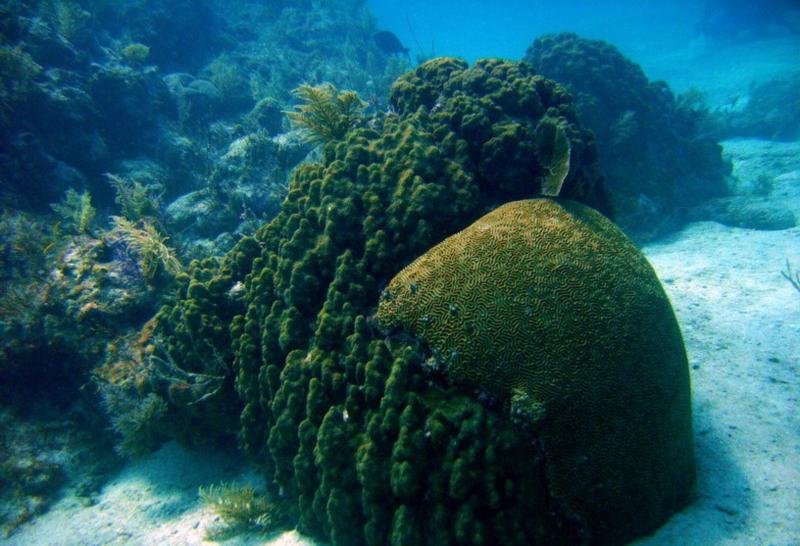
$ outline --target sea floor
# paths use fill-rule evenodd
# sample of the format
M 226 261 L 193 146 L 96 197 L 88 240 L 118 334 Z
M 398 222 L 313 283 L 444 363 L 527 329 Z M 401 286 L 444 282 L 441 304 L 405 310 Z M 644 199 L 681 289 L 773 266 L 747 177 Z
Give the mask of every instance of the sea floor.
M 683 230 L 644 249 L 669 294 L 682 329 L 692 369 L 695 438 L 699 475 L 696 499 L 651 536 L 635 541 L 636 546 L 684 545 L 760 545 L 787 546 L 800 544 L 800 313 L 800 295 L 781 274 L 787 261 L 800 269 L 800 227 L 779 231 L 761 231 L 727 227 L 710 221 L 688 224 Z M 216 517 L 198 501 L 197 487 L 227 481 L 259 483 L 257 476 L 243 467 L 234 454 L 190 452 L 170 443 L 152 455 L 129 464 L 107 484 L 91 506 L 71 497 L 59 500 L 51 510 L 0 543 L 4 545 L 142 545 L 163 544 L 190 545 L 211 544 L 203 531 Z M 791 209 L 800 219 L 800 145 L 752 140 L 737 140 L 724 143 L 726 155 L 733 161 L 737 192 L 748 193 L 759 176 L 765 175 L 774 181 L 769 198 Z M 229 545 L 310 545 L 314 543 L 292 532 L 276 536 L 240 536 L 224 542 Z
M 668 292 L 681 325 L 692 370 L 695 439 L 698 467 L 697 500 L 674 517 L 653 536 L 635 543 L 639 545 L 800 545 L 800 330 L 800 295 L 779 273 L 789 255 L 800 264 L 800 227 L 773 233 L 740 229 L 705 222 L 690 225 L 672 241 L 651 246 L 645 250 Z

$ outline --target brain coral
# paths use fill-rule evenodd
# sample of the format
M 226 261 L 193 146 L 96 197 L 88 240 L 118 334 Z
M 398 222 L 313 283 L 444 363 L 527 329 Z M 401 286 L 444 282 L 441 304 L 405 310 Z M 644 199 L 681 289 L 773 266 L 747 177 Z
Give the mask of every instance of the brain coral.
M 243 450 L 262 467 L 270 493 L 301 531 L 337 546 L 490 545 L 566 544 L 598 536 L 605 519 L 576 518 L 577 508 L 555 502 L 544 474 L 546 457 L 534 428 L 511 420 L 500 396 L 477 395 L 473 387 L 448 382 L 438 375 L 423 344 L 407 335 L 387 338 L 373 319 L 383 287 L 406 265 L 438 243 L 504 202 L 538 195 L 549 173 L 554 134 L 564 132 L 569 158 L 560 194 L 602 210 L 607 209 L 591 136 L 577 125 L 568 94 L 558 85 L 534 74 L 526 64 L 488 59 L 469 67 L 457 59 L 435 59 L 398 79 L 391 91 L 392 111 L 324 146 L 321 161 L 298 168 L 279 214 L 252 237 L 245 238 L 222 259 L 194 263 L 172 305 L 163 308 L 152 323 L 152 339 L 165 361 L 196 377 L 213 377 L 220 388 L 187 404 L 162 382 L 152 388 L 170 403 L 170 432 L 191 443 L 206 438 L 228 443 L 235 436 Z M 615 538 L 621 540 L 642 527 L 624 524 Z M 607 522 L 616 526 L 621 517 L 610 513 Z
M 638 239 L 645 240 L 679 227 L 685 219 L 683 212 L 709 198 L 723 195 L 727 192 L 725 180 L 731 169 L 723 160 L 720 145 L 699 133 L 696 114 L 676 100 L 666 83 L 659 81 L 650 82 L 641 67 L 628 59 L 613 45 L 599 40 L 589 40 L 572 33 L 559 33 L 536 38 L 524 57 L 539 73 L 564 85 L 572 95 L 581 123 L 593 131 L 597 140 L 598 155 L 618 224 Z
M 618 228 L 592 209 L 573 202 L 538 199 L 507 203 L 431 249 L 395 276 L 384 293 L 377 316 L 385 327 L 401 326 L 421 337 L 446 365 L 451 380 L 487 391 L 507 401 L 511 417 L 532 426 L 541 440 L 551 494 L 575 517 L 589 522 L 595 541 L 650 529 L 688 499 L 694 478 L 688 365 L 679 328 L 666 295 L 646 259 Z

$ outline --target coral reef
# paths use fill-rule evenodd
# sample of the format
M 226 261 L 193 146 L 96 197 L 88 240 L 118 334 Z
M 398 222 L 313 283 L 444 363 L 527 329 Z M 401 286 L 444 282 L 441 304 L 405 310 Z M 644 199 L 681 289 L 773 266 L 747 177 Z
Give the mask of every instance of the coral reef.
M 66 228 L 48 226 L 39 218 L 20 213 L 5 215 L 0 223 L 0 231 L 3 235 L 3 254 L 8 257 L 2 261 L 2 298 L 0 302 L 0 326 L 3 342 L 0 352 L 0 376 L 5 403 L 9 403 L 37 392 L 53 400 L 68 403 L 70 399 L 80 398 L 78 392 L 88 380 L 91 369 L 100 362 L 109 342 L 142 324 L 164 300 L 165 294 L 156 292 L 148 282 L 136 259 L 127 248 L 106 234 L 95 237 L 80 231 L 78 223 L 70 233 Z
M 85 414 L 61 408 L 58 412 L 51 409 L 46 419 L 34 420 L 21 418 L 22 416 L 6 409 L 0 410 L 0 539 L 12 535 L 18 527 L 46 510 L 59 496 L 63 487 L 67 486 L 71 492 L 88 500 L 92 494 L 96 493 L 104 478 L 116 466 L 113 458 L 103 454 L 109 451 L 108 436 L 95 432 L 101 423 Z M 84 428 L 76 430 L 75 422 L 80 422 Z M 95 431 L 90 433 L 91 427 L 95 427 Z
M 4 408 L 0 409 L 0 539 L 12 535 L 18 527 L 47 510 L 50 505 L 66 494 L 73 494 L 88 504 L 111 472 L 117 469 L 118 465 L 111 449 L 111 439 L 104 431 L 106 423 L 100 415 L 90 410 L 91 404 L 85 392 L 80 404 L 73 397 L 67 403 L 29 396 L 22 407 L 9 410 L 10 401 L 7 392 L 2 392 Z
M 526 64 L 484 59 L 470 68 L 462 60 L 435 59 L 396 80 L 390 96 L 391 110 L 323 147 L 321 161 L 300 166 L 278 215 L 251 237 L 244 237 L 223 259 L 193 262 L 174 303 L 161 309 L 151 325 L 158 344 L 177 367 L 187 374 L 226 374 L 215 394 L 193 405 L 170 403 L 168 428 L 181 431 L 181 440 L 200 444 L 212 438 L 228 443 L 233 435 L 265 473 L 269 491 L 299 530 L 337 545 L 488 544 L 572 543 L 591 540 L 618 543 L 657 524 L 670 509 L 655 507 L 642 492 L 642 508 L 650 512 L 637 523 L 631 503 L 601 508 L 576 498 L 589 489 L 600 498 L 619 501 L 614 484 L 605 489 L 590 476 L 608 476 L 565 444 L 552 438 L 554 453 L 570 454 L 551 468 L 534 419 L 511 419 L 508 392 L 481 390 L 449 379 L 425 345 L 407 334 L 385 336 L 373 319 L 382 289 L 402 267 L 503 202 L 540 195 L 556 165 L 569 164 L 559 194 L 607 211 L 590 134 L 578 127 L 568 93 L 555 83 L 533 74 Z M 660 330 L 640 338 L 652 351 L 663 338 L 673 385 L 685 387 L 685 356 L 671 311 L 650 269 L 608 222 L 574 204 L 575 211 L 592 229 L 566 231 L 565 238 L 597 247 L 596 229 L 611 239 L 610 249 L 622 248 L 620 262 L 641 272 L 618 295 L 632 307 L 597 311 L 635 331 L 642 300 L 657 305 L 652 321 Z M 676 465 L 688 471 L 676 485 L 658 483 L 669 506 L 676 505 L 692 480 L 689 445 Z M 639 452 L 653 458 L 653 450 L 637 449 L 619 454 L 621 467 L 640 477 L 633 486 L 638 494 L 649 470 L 630 462 Z M 594 357 L 623 358 L 612 370 L 631 367 L 633 346 L 614 344 Z M 654 396 L 654 410 L 666 407 L 648 379 L 642 379 L 644 392 L 633 397 L 647 415 L 648 396 Z M 687 427 L 686 388 L 670 414 L 682 436 Z M 589 320 L 594 299 L 563 295 Z M 565 279 L 579 279 L 603 268 L 581 264 Z M 559 127 L 570 146 L 554 154 L 554 127 Z M 151 391 L 169 400 L 169 386 L 150 380 Z M 557 471 L 571 466 L 582 471 L 573 481 Z M 566 341 L 579 334 L 565 326 L 555 335 Z M 641 441 L 641 421 L 634 420 L 631 434 Z M 237 409 L 225 419 L 211 406 Z M 600 443 L 608 458 L 615 440 Z M 600 318 L 590 331 L 603 332 Z M 533 416 L 533 402 L 522 405 Z
M 549 491 L 558 506 L 592 530 L 592 540 L 601 543 L 649 531 L 688 501 L 695 482 L 688 364 L 677 322 L 655 273 L 635 246 L 611 223 L 593 210 L 573 202 L 540 199 L 506 203 L 425 253 L 393 278 L 383 293 L 377 317 L 383 327 L 411 331 L 430 346 L 436 361 L 450 380 L 503 399 L 511 419 L 536 430 L 546 461 L 545 470 Z
M 147 284 L 137 263 L 126 249 L 98 233 L 100 229 L 89 221 L 89 201 L 73 191 L 71 202 L 61 204 L 64 222 L 51 224 L 47 219 L 25 213 L 4 211 L 0 224 L 0 368 L 0 412 L 3 416 L 0 437 L 0 500 L 5 509 L 0 512 L 0 523 L 8 532 L 45 509 L 60 493 L 63 486 L 86 497 L 98 488 L 113 465 L 112 437 L 91 378 L 93 368 L 102 361 L 114 338 L 136 330 L 163 303 L 164 294 L 157 293 Z M 140 434 L 136 445 L 144 445 Z
M 595 134 L 599 159 L 618 224 L 637 240 L 647 240 L 678 228 L 686 221 L 685 210 L 710 198 L 724 196 L 727 192 L 725 180 L 731 169 L 722 159 L 720 145 L 699 133 L 697 115 L 677 101 L 664 82 L 650 82 L 640 67 L 624 57 L 614 46 L 603 41 L 585 39 L 569 32 L 538 37 L 525 54 L 525 60 L 533 65 L 537 72 L 564 85 L 574 97 L 581 122 Z
M 268 96 L 286 102 L 291 96 L 291 91 L 306 82 L 315 86 L 326 81 L 341 89 L 353 89 L 377 110 L 386 106 L 386 91 L 395 78 L 410 67 L 406 59 L 389 55 L 378 47 L 372 38 L 377 29 L 373 18 L 362 0 L 337 0 L 333 2 L 310 3 L 306 0 L 291 0 L 278 3 L 279 9 L 269 5 L 246 7 L 242 9 L 261 10 L 268 12 L 257 16 L 269 20 L 270 24 L 258 30 L 257 42 L 261 51 L 260 55 L 253 55 L 250 48 L 242 46 L 240 65 L 247 75 L 255 97 L 259 99 Z M 281 59 L 280 63 L 264 64 L 263 59 Z M 255 14 L 251 13 L 241 19 L 249 24 Z
M 287 524 L 337 545 L 486 544 L 572 543 L 585 540 L 621 541 L 654 525 L 668 506 L 630 523 L 630 512 L 607 513 L 576 497 L 595 482 L 581 474 L 574 484 L 565 483 L 559 465 L 571 470 L 569 448 L 546 436 L 531 398 L 497 389 L 480 389 L 448 373 L 446 363 L 410 331 L 386 334 L 374 319 L 382 290 L 403 267 L 504 202 L 545 195 L 578 201 L 610 215 L 591 132 L 581 127 L 568 90 L 520 63 L 484 59 L 471 67 L 457 59 L 435 59 L 389 83 L 409 66 L 402 56 L 386 56 L 373 41 L 374 24 L 361 0 L 249 2 L 123 0 L 89 5 L 85 0 L 19 0 L 0 7 L 0 199 L 27 212 L 5 212 L 0 223 L 2 292 L 0 302 L 0 391 L 3 409 L 38 400 L 66 415 L 105 408 L 107 417 L 69 426 L 115 433 L 120 455 L 135 456 L 172 437 L 191 445 L 238 442 L 267 477 L 269 506 L 252 492 L 219 487 L 204 492 L 232 523 L 263 528 Z M 24 444 L 1 431 L 0 499 L 23 499 L 2 518 L 15 525 L 46 504 L 70 473 L 44 457 L 37 458 L 8 446 Z M 315 123 L 312 94 L 292 98 L 291 90 L 304 84 L 327 101 L 342 99 L 332 123 Z M 316 128 L 320 144 L 313 153 L 301 130 L 290 131 L 285 114 L 298 97 L 295 123 Z M 621 116 L 615 134 L 635 131 L 634 114 Z M 590 491 L 615 503 L 616 488 Z M 523 407 L 522 420 L 508 412 Z
M 388 85 L 406 66 L 382 52 L 371 38 L 375 26 L 362 3 L 343 0 L 312 6 L 300 1 L 260 5 L 249 3 L 123 1 L 97 4 L 74 0 L 30 0 L 11 3 L 3 8 L 4 25 L 0 47 L 0 128 L 0 197 L 3 203 L 31 211 L 43 211 L 42 205 L 55 201 L 68 189 L 90 191 L 99 209 L 109 205 L 113 196 L 104 182 L 107 173 L 123 176 L 124 162 L 147 159 L 163 170 L 158 191 L 168 203 L 190 192 L 203 191 L 210 207 L 224 211 L 217 217 L 200 223 L 197 230 L 180 227 L 183 240 L 216 237 L 225 232 L 247 232 L 274 215 L 282 197 L 269 192 L 286 184 L 289 173 L 306 154 L 284 154 L 273 138 L 282 132 L 282 111 L 291 108 L 291 90 L 306 81 L 315 86 L 325 82 L 355 90 L 370 101 L 372 109 L 385 106 Z M 228 150 L 242 139 L 259 143 L 258 151 L 231 164 Z M 251 123 L 271 100 L 275 105 L 268 127 Z M 254 213 L 259 222 L 242 222 L 239 216 Z M 231 247 L 227 243 L 210 251 L 219 254 Z
M 114 3 L 85 0 L 16 0 L 0 4 L 0 307 L 0 411 L 25 407 L 33 400 L 43 400 L 64 415 L 83 412 L 100 416 L 89 425 L 99 439 L 117 434 L 124 456 L 153 447 L 165 436 L 180 436 L 181 420 L 163 420 L 163 407 L 172 403 L 216 431 L 209 438 L 229 434 L 240 406 L 226 407 L 234 379 L 215 374 L 186 374 L 160 351 L 142 354 L 137 330 L 171 294 L 175 279 L 185 280 L 178 263 L 223 253 L 275 215 L 287 193 L 289 175 L 311 150 L 298 131 L 290 131 L 284 112 L 293 106 L 291 91 L 303 82 L 353 89 L 369 101 L 371 111 L 386 108 L 389 83 L 406 68 L 403 60 L 386 56 L 373 42 L 374 24 L 361 0 L 249 2 L 122 0 Z M 205 368 L 230 361 L 230 350 L 221 352 L 199 341 Z M 149 380 L 165 391 L 163 396 L 146 391 L 141 372 L 115 359 L 146 361 Z M 31 430 L 44 411 L 14 413 L 13 422 Z M 10 460 L 0 488 L 3 502 L 19 465 Z M 40 468 L 44 481 L 49 465 L 32 465 L 26 481 Z M 72 428 L 88 426 L 76 418 Z M 120 217 L 111 233 L 112 216 Z M 78 479 L 70 474 L 64 484 Z
M 98 2 L 92 6 L 93 24 L 102 29 L 98 34 L 102 35 L 108 32 L 124 34 L 134 46 L 140 44 L 149 48 L 146 56 L 147 62 L 157 65 L 167 72 L 175 70 L 194 72 L 203 67 L 214 55 L 230 45 L 229 38 L 225 37 L 226 27 L 224 17 L 214 1 L 208 0 L 176 0 L 167 4 L 156 0 L 126 0 L 118 2 Z

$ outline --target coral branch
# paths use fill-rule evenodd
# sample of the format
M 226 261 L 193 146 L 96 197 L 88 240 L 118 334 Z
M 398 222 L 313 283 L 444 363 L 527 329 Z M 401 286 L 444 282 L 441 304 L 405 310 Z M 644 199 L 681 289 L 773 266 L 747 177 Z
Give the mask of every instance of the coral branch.
M 257 495 L 253 487 L 222 483 L 218 485 L 212 485 L 207 488 L 199 487 L 199 496 L 209 508 L 219 516 L 222 521 L 220 525 L 210 527 L 206 530 L 209 538 L 224 539 L 246 531 L 269 532 L 277 530 L 285 526 L 288 518 L 284 510 L 264 497 Z
M 303 129 L 307 132 L 309 140 L 317 143 L 341 140 L 350 129 L 354 128 L 363 117 L 363 111 L 367 106 L 354 91 L 340 91 L 330 84 L 325 84 L 318 86 L 303 84 L 292 92 L 303 103 L 296 106 L 297 112 L 286 112 L 294 127 Z
M 783 277 L 790 282 L 793 287 L 800 292 L 800 272 L 792 271 L 792 269 L 789 261 L 787 258 L 786 263 L 786 270 L 781 272 Z

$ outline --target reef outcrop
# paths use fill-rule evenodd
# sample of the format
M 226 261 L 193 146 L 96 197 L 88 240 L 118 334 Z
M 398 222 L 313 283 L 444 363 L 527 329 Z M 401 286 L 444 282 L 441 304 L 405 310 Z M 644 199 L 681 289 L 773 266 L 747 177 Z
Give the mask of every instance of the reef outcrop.
M 644 454 L 649 464 L 678 452 L 688 421 L 688 388 L 682 344 L 670 308 L 651 270 L 629 242 L 598 213 L 565 199 L 560 206 L 556 239 L 575 242 L 576 258 L 613 249 L 611 273 L 601 273 L 601 255 L 586 263 L 568 262 L 559 282 L 544 285 L 547 314 L 565 300 L 577 310 L 594 310 L 572 324 L 591 328 L 587 334 L 564 325 L 551 331 L 593 355 L 587 373 L 606 356 L 613 360 L 593 396 L 601 396 L 627 372 L 670 376 L 661 393 L 647 378 L 610 405 L 622 421 L 640 406 L 630 437 L 641 440 L 643 418 L 669 406 L 669 422 L 682 432 L 671 443 L 614 454 L 615 434 L 597 444 L 597 458 L 551 436 L 555 464 L 543 442 L 530 383 L 522 420 L 509 415 L 521 397 L 493 382 L 482 389 L 449 373 L 445 364 L 413 330 L 386 333 L 374 316 L 380 302 L 392 300 L 392 277 L 431 248 L 506 202 L 538 196 L 554 169 L 551 164 L 553 133 L 569 140 L 569 162 L 559 161 L 560 195 L 606 212 L 608 208 L 590 134 L 579 127 L 568 93 L 556 83 L 534 74 L 526 64 L 483 59 L 471 67 L 459 59 L 434 59 L 396 80 L 390 95 L 391 110 L 325 147 L 321 160 L 298 168 L 278 215 L 253 236 L 242 239 L 225 257 L 195 262 L 183 277 L 174 303 L 161 309 L 142 337 L 146 391 L 170 404 L 168 430 L 190 444 L 237 437 L 241 446 L 263 469 L 274 501 L 281 503 L 300 531 L 339 545 L 618 543 L 658 524 L 682 501 L 693 480 L 690 444 L 663 476 L 658 469 L 637 467 L 633 459 Z M 616 503 L 626 468 L 633 474 L 629 492 L 642 493 L 629 504 L 600 507 L 577 498 L 587 491 Z M 581 430 L 592 430 L 596 439 L 625 424 L 604 422 L 600 407 L 588 408 Z M 643 348 L 603 337 L 605 320 L 640 333 Z M 569 291 L 607 274 L 612 292 L 600 301 L 597 287 L 586 297 Z M 554 401 L 547 414 L 580 423 L 581 407 L 559 409 Z M 641 491 L 652 471 L 663 504 Z M 644 304 L 657 305 L 654 316 L 635 325 Z M 669 366 L 659 371 L 655 348 L 665 348 Z M 675 467 L 687 470 L 679 482 L 662 483 Z M 630 282 L 614 275 L 627 266 L 634 267 Z M 652 355 L 655 360 L 638 365 L 631 353 Z M 577 352 L 564 365 L 578 366 Z M 658 438 L 670 425 L 660 421 Z M 597 466 L 616 459 L 608 471 Z M 561 474 L 572 465 L 578 475 Z M 583 386 L 593 378 L 574 379 Z
M 677 229 L 687 221 L 686 210 L 710 199 L 727 195 L 726 177 L 730 174 L 730 165 L 723 160 L 720 145 L 701 134 L 699 128 L 700 115 L 678 102 L 665 82 L 650 81 L 639 66 L 625 57 L 616 47 L 604 41 L 585 39 L 571 32 L 537 37 L 523 58 L 535 67 L 537 72 L 564 85 L 573 96 L 581 124 L 593 131 L 597 142 L 598 157 L 618 223 L 629 234 L 641 242 Z

